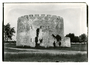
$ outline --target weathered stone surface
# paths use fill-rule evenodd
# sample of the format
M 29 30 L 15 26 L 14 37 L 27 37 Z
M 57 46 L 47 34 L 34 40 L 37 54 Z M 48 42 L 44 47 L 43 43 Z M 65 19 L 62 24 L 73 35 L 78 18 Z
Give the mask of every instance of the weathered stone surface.
M 59 35 L 61 38 L 62 40 L 64 37 L 64 27 L 63 18 L 62 18 L 59 16 L 54 15 L 50 16 L 52 15 L 48 15 L 42 14 L 40 17 L 37 13 L 36 15 L 27 15 L 19 17 L 17 23 L 17 41 L 16 45 L 19 46 L 24 46 L 24 45 L 28 46 L 35 47 L 36 43 L 35 41 L 35 37 L 38 37 L 38 43 L 40 43 L 40 46 L 49 47 L 49 46 L 53 46 L 53 42 L 57 40 L 52 36 L 52 34 L 56 36 L 57 35 Z M 41 44 L 39 40 L 42 39 L 43 40 Z M 58 42 L 57 44 L 56 42 L 56 46 L 59 46 Z M 37 34 L 37 29 L 39 29 L 39 31 Z M 63 44 L 62 42 L 61 44 Z
M 64 37 L 62 41 L 60 42 L 62 42 L 61 46 L 64 47 L 71 47 L 70 38 L 68 37 Z

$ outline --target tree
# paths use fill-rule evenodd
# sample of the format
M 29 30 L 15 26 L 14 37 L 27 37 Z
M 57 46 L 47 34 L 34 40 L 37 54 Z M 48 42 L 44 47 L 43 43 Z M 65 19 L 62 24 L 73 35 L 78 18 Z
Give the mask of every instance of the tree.
M 75 36 L 72 41 L 75 42 L 79 42 L 79 37 L 77 36 Z
M 4 24 L 4 40 L 8 41 L 9 39 L 12 40 L 12 36 L 15 34 L 12 33 L 15 33 L 14 27 L 12 28 L 11 28 L 9 23 L 8 22 L 5 26 Z
M 52 35 L 57 41 L 61 41 L 61 36 L 57 35 L 55 36 L 53 33 Z
M 71 42 L 73 42 L 75 36 L 74 33 L 70 33 L 65 36 L 66 37 L 70 37 Z
M 60 47 L 61 44 L 61 36 L 60 35 L 56 35 L 56 37 L 53 33 L 52 36 L 57 40 L 57 44 L 58 42 Z M 56 47 L 55 42 L 54 40 L 53 45 L 55 47 Z
M 84 44 L 86 40 L 87 42 L 87 38 L 86 34 L 82 34 L 79 36 L 80 42 L 84 42 Z

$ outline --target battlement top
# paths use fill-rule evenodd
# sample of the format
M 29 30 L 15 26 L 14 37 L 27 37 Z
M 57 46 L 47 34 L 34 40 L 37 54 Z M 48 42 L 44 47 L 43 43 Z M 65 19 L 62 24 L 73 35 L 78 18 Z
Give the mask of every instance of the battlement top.
M 36 14 L 32 15 L 34 14 L 28 14 L 30 15 L 25 15 L 18 18 L 21 19 L 29 19 L 42 18 L 46 18 L 57 19 L 59 20 L 64 19 L 62 17 L 54 15 L 46 14 L 48 15 L 43 14 L 39 15 L 40 14 Z

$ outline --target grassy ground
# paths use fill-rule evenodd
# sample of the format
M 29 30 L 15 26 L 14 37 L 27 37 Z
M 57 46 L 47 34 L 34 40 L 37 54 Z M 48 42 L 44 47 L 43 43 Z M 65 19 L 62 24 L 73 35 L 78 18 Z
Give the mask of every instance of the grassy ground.
M 87 55 L 85 54 L 80 54 L 72 55 L 62 54 L 58 55 L 48 54 L 41 54 L 35 53 L 37 54 L 33 53 L 28 53 L 30 54 L 5 54 L 4 62 L 5 61 L 19 61 L 17 62 L 21 61 L 34 62 L 87 62 L 88 60 L 87 59 Z
M 44 54 L 36 53 L 29 53 L 15 54 L 5 53 L 4 56 L 4 61 L 19 61 L 34 62 L 87 62 L 88 60 L 87 54 L 75 54 L 77 55 L 69 54 L 71 55 L 63 54 L 54 54 L 42 53 Z M 87 45 L 85 44 L 79 45 L 81 44 L 74 44 L 69 48 L 46 48 L 46 51 L 47 50 L 51 49 L 60 50 L 66 50 L 66 51 L 70 50 L 74 51 L 72 50 L 77 51 L 87 51 Z M 16 46 L 14 42 L 13 44 L 11 43 L 7 44 L 4 44 L 4 52 L 17 52 L 15 53 L 22 52 L 26 52 L 26 50 L 16 50 L 5 48 L 6 47 L 11 47 L 16 48 Z M 32 48 L 28 47 L 26 47 L 24 48 L 22 49 L 32 49 Z M 40 48 L 44 50 L 45 48 Z M 33 50 L 34 49 L 36 48 L 33 48 Z M 31 50 L 30 52 L 32 52 Z
M 48 48 L 40 47 L 36 49 L 46 49 L 49 50 L 47 49 L 51 50 L 49 49 L 62 50 L 68 50 L 81 51 L 87 51 L 87 44 L 72 44 L 70 48 L 66 47 L 60 47 L 56 48 L 50 47 Z M 4 47 L 11 47 L 16 48 L 16 44 L 15 43 L 11 44 L 6 44 L 8 43 L 4 44 Z M 35 49 L 37 48 L 27 47 L 18 47 L 18 48 L 31 49 Z

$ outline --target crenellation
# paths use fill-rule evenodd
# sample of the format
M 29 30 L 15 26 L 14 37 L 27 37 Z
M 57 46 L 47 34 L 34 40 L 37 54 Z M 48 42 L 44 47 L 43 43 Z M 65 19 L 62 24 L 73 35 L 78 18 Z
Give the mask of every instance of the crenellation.
M 46 19 L 44 20 L 48 20 L 49 17 L 47 16 L 43 17 Z
M 24 15 L 24 16 L 26 19 L 28 15 Z
M 33 19 L 33 15 L 31 13 L 29 16 L 30 19 Z
M 51 18 L 51 15 L 48 14 L 47 17 L 50 18 Z
M 30 13 L 29 17 L 33 17 L 32 13 L 31 15 Z
M 35 17 L 39 17 L 39 14 L 35 14 Z
M 49 18 L 53 21 L 53 20 L 57 18 L 53 15 Z
M 57 19 L 60 20 L 60 16 L 58 16 Z
M 58 17 L 56 15 L 52 15 L 52 18 L 56 19 Z
M 46 20 L 48 19 L 52 19 L 55 20 L 53 19 L 63 20 L 63 18 L 59 16 L 47 14 L 48 15 L 43 14 L 39 15 L 40 14 L 34 14 L 36 15 L 29 14 L 31 15 L 26 15 L 19 17 L 19 18 L 23 20 L 24 19 L 28 19 L 26 20 L 32 19 L 39 18 L 37 19 L 45 18 Z
M 22 17 L 19 17 L 19 19 L 24 19 L 24 16 L 20 16 Z
M 29 20 L 29 16 L 27 14 L 26 18 Z
M 45 14 L 41 14 L 41 17 L 45 17 Z
M 18 18 L 18 22 L 22 22 L 21 21 L 23 22 L 24 20 L 24 16 L 22 16 Z
M 23 15 L 25 16 L 21 17 L 22 22 L 23 21 L 28 20 L 27 17 L 27 15 Z

